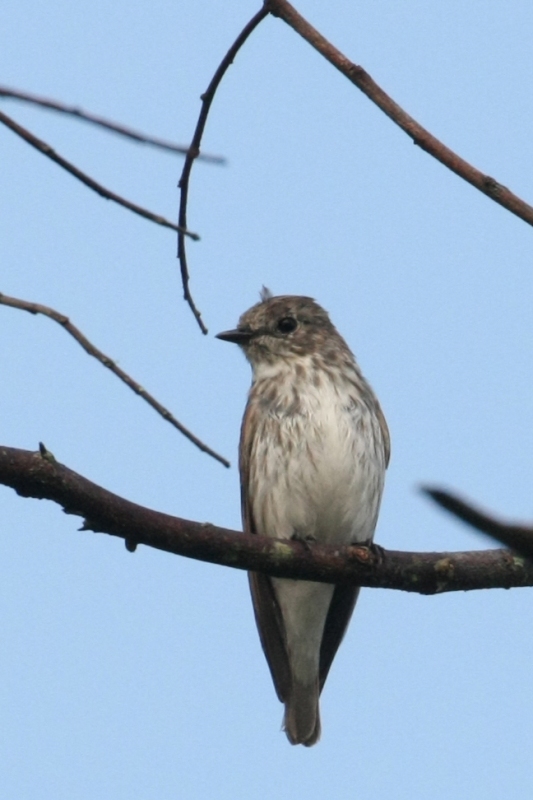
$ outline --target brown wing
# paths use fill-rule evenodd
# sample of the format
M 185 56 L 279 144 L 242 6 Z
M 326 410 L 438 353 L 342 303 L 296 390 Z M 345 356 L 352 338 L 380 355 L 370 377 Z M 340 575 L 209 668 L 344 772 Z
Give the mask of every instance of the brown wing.
M 265 574 L 249 572 L 248 575 L 256 623 L 264 653 L 269 666 L 275 688 L 280 701 L 285 702 L 289 696 L 291 683 L 291 676 L 285 641 L 284 625 L 279 605 L 276 598 L 271 579 Z M 241 507 L 244 532 L 256 535 L 257 531 L 249 501 L 248 493 L 250 482 L 250 459 L 254 432 L 257 432 L 257 425 L 253 424 L 253 411 L 249 402 L 242 423 L 239 453 L 239 462 L 241 486 Z
M 343 638 L 352 615 L 359 592 L 359 588 L 347 585 L 336 585 L 324 627 L 324 631 L 320 651 L 319 676 L 320 692 L 324 685 L 332 663 L 339 646 Z
M 256 622 L 261 642 L 270 670 L 277 695 L 281 702 L 286 702 L 290 694 L 291 676 L 283 632 L 283 622 L 270 577 L 259 573 L 249 572 L 248 575 Z

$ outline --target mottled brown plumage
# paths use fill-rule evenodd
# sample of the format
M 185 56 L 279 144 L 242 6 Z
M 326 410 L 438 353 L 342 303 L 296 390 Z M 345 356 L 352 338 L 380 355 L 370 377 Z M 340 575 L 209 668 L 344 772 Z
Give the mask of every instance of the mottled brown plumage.
M 377 399 L 363 377 L 352 354 L 322 308 L 311 298 L 296 296 L 271 297 L 267 292 L 259 303 L 242 316 L 236 329 L 218 335 L 222 339 L 240 344 L 253 368 L 253 379 L 242 427 L 239 453 L 243 525 L 246 532 L 272 537 L 345 544 L 370 541 L 374 533 L 390 450 L 388 429 Z M 319 696 L 347 626 L 358 595 L 358 588 L 272 578 L 262 574 L 250 573 L 249 580 L 258 630 L 279 699 L 285 704 L 284 728 L 290 743 L 311 746 L 320 736 Z

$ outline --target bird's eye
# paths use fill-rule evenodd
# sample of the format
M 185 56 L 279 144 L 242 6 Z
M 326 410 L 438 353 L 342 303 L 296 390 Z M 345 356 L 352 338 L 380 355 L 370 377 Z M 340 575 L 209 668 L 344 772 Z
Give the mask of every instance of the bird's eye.
M 283 317 L 278 321 L 277 325 L 277 329 L 280 333 L 284 334 L 288 334 L 294 331 L 297 327 L 297 321 L 292 317 Z

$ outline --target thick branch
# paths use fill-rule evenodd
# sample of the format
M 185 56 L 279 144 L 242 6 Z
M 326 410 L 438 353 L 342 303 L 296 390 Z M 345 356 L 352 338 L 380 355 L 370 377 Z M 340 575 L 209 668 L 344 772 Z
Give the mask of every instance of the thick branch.
M 201 99 L 202 102 L 198 120 L 184 164 L 179 182 L 180 196 L 179 219 L 178 217 L 179 227 L 183 230 L 187 230 L 187 207 L 190 176 L 193 164 L 200 152 L 200 146 L 211 104 L 219 85 L 227 70 L 232 63 L 241 47 L 260 22 L 270 13 L 264 6 L 245 26 L 222 60 Z M 202 332 L 207 335 L 207 328 L 201 318 L 201 314 L 196 307 L 189 288 L 189 274 L 185 242 L 183 232 L 178 232 L 178 256 L 180 267 L 184 297 L 195 317 Z
M 55 461 L 54 457 L 42 446 L 38 453 L 0 446 L 0 483 L 14 488 L 20 496 L 49 499 L 61 505 L 67 513 L 84 517 L 83 529 L 103 532 L 125 539 L 129 549 L 142 544 L 176 554 L 226 566 L 269 573 L 275 576 L 297 578 L 334 583 L 346 582 L 370 587 L 397 589 L 425 594 L 487 588 L 506 588 L 533 585 L 533 563 L 508 551 L 499 550 L 464 553 L 407 553 L 355 546 L 340 548 L 266 539 L 170 516 L 136 505 L 105 490 Z
M 69 173 L 78 180 L 104 198 L 110 200 L 140 216 L 164 227 L 169 228 L 195 240 L 199 240 L 199 235 L 190 231 L 183 229 L 161 216 L 133 203 L 108 189 L 80 170 L 74 165 L 55 152 L 51 146 L 39 139 L 8 116 L 0 112 L 0 122 L 33 147 Z
M 49 307 L 39 304 L 8 296 L 0 292 L 0 305 L 3 305 L 28 312 L 35 315 L 44 315 L 61 325 L 78 343 L 85 351 L 113 373 L 135 393 L 148 403 L 154 410 L 202 451 L 214 458 L 225 466 L 230 467 L 229 461 L 209 447 L 174 417 L 169 410 L 160 403 L 143 387 L 122 369 L 108 356 L 93 345 L 87 338 L 70 320 L 67 316 Z
M 455 173 L 496 202 L 529 224 L 533 226 L 533 207 L 526 203 L 494 179 L 478 170 L 447 147 L 409 115 L 378 85 L 362 67 L 352 62 L 337 49 L 303 18 L 287 0 L 265 0 L 265 5 L 273 15 L 282 19 L 365 94 L 373 102 L 419 146 Z
M 188 147 L 156 137 L 145 134 L 116 122 L 104 118 L 86 111 L 77 106 L 68 105 L 61 102 L 4 86 L 0 86 L 0 98 L 13 99 L 28 103 L 57 112 L 72 116 L 81 121 L 89 123 L 130 139 L 136 142 L 154 147 L 169 152 L 181 155 L 187 155 Z M 225 164 L 225 159 L 219 155 L 198 154 L 198 159 L 217 164 Z

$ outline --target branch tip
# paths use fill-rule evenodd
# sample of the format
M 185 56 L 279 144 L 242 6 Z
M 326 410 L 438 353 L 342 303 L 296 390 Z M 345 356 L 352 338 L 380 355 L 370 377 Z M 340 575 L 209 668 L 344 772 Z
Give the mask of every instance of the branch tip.
M 46 447 L 42 442 L 39 442 L 39 452 L 41 457 L 45 460 L 51 463 L 57 462 L 54 456 Z
M 89 355 L 93 357 L 120 379 L 131 390 L 145 401 L 160 415 L 199 449 L 227 467 L 229 463 L 225 458 L 213 450 L 176 419 L 172 414 L 114 361 L 100 350 L 75 326 L 70 322 L 69 318 L 50 307 L 16 298 L 0 293 L 0 304 L 35 314 L 40 314 L 49 318 L 61 325 Z M 44 444 L 40 443 L 39 450 L 42 458 L 49 460 L 55 460 L 53 454 L 49 453 Z
M 17 100 L 28 103 L 60 113 L 72 116 L 81 121 L 87 122 L 142 144 L 150 145 L 156 148 L 184 156 L 187 152 L 187 148 L 182 145 L 145 134 L 123 125 L 85 111 L 77 106 L 71 106 L 52 99 L 39 96 L 4 86 L 0 86 L 0 97 Z M 222 156 L 205 154 L 199 156 L 202 160 L 217 164 L 224 164 L 225 160 Z
M 58 154 L 46 143 L 39 139 L 8 116 L 0 111 L 0 122 L 21 138 L 36 150 L 49 158 L 55 163 L 89 188 L 105 199 L 109 200 L 150 221 L 175 231 L 196 241 L 197 234 L 171 222 L 165 218 L 137 205 L 108 189 Z

